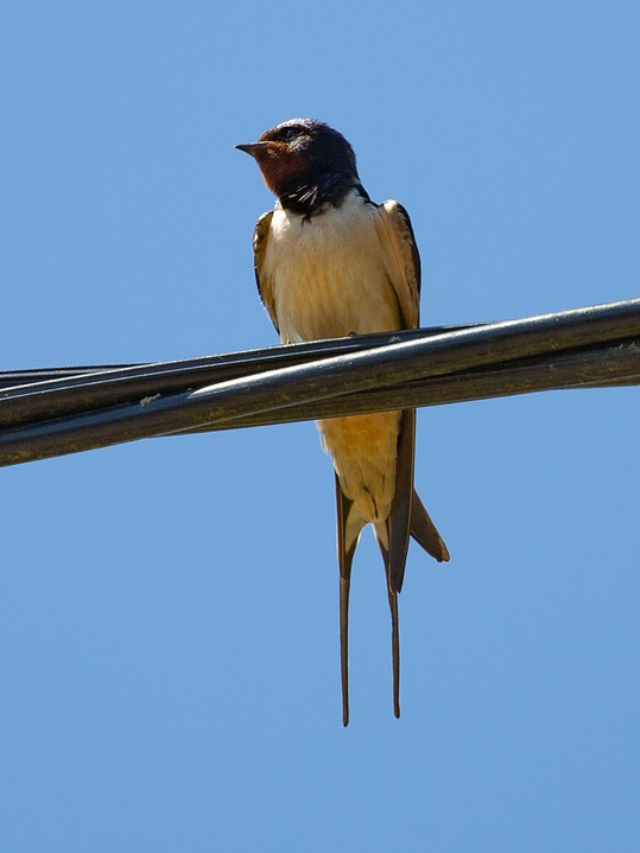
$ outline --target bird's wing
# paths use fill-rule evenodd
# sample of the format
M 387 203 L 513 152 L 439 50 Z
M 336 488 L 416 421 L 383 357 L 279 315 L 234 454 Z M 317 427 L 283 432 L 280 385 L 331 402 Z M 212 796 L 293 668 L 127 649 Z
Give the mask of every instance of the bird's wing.
M 416 328 L 419 324 L 419 304 L 421 272 L 419 255 L 410 219 L 404 207 L 393 200 L 384 202 L 378 209 L 377 230 L 383 249 L 382 253 L 389 277 L 397 297 L 402 317 L 404 328 Z
M 273 212 L 272 210 L 263 214 L 259 219 L 256 225 L 253 238 L 254 266 L 256 281 L 260 297 L 277 331 L 279 331 L 271 280 L 267 276 L 265 272 L 265 258 Z
M 387 274 L 396 294 L 404 328 L 416 328 L 419 322 L 420 260 L 409 216 L 404 208 L 396 201 L 386 201 L 378 208 L 377 229 Z M 375 530 L 380 544 L 386 539 L 385 547 L 381 545 L 386 568 L 389 592 L 392 596 L 401 590 L 404 575 L 412 515 L 415 432 L 415 410 L 405 410 L 402 414 L 398 447 L 395 494 L 389 515 L 384 523 L 387 531 Z
M 432 556 L 439 562 L 448 562 L 450 558 L 448 549 L 423 504 L 416 491 L 414 489 L 412 505 L 410 534 L 413 538 Z
M 400 660 L 398 594 L 401 590 L 404 577 L 410 534 L 414 491 L 413 482 L 416 414 L 414 409 L 407 409 L 402 411 L 398 441 L 398 453 L 396 467 L 396 488 L 390 511 L 385 521 L 374 525 L 376 536 L 384 562 L 387 581 L 387 590 L 392 622 L 392 657 L 394 716 L 400 717 Z M 385 530 L 384 536 L 381 527 Z
M 397 718 L 400 714 L 399 699 L 400 654 L 399 649 L 398 604 L 397 597 L 403 583 L 410 533 L 417 534 L 418 541 L 432 553 L 438 553 L 435 544 L 444 546 L 430 520 L 425 521 L 426 512 L 414 491 L 413 480 L 416 419 L 415 410 L 407 409 L 402 412 L 398 445 L 395 494 L 389 514 L 385 521 L 374 527 L 385 565 L 392 624 L 392 650 L 394 693 L 394 713 Z M 419 324 L 419 303 L 421 279 L 420 259 L 410 219 L 405 209 L 396 201 L 387 201 L 380 206 L 377 227 L 387 274 L 396 294 L 404 328 L 417 328 Z

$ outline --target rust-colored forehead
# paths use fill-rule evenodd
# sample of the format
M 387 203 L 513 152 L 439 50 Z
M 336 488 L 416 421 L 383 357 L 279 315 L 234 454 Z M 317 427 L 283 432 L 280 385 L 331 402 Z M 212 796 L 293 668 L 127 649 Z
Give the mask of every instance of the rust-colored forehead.
M 320 175 L 330 172 L 339 172 L 356 176 L 355 156 L 351 147 L 342 135 L 324 123 L 313 119 L 292 119 L 267 130 L 260 136 L 251 153 L 255 157 L 267 185 L 276 195 L 291 191 L 292 185 L 316 179 Z
M 277 138 L 279 128 L 277 127 L 266 131 L 259 137 L 258 142 L 270 142 L 276 144 L 281 144 L 286 145 L 285 141 Z

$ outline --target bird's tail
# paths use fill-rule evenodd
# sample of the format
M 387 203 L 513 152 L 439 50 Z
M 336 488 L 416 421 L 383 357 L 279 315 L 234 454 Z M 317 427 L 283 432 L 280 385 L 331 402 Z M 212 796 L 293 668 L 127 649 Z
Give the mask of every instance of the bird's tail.
M 400 717 L 399 692 L 399 642 L 398 595 L 403 583 L 409 540 L 412 536 L 430 555 L 440 562 L 449 561 L 449 551 L 413 486 L 415 434 L 415 410 L 404 410 L 402 414 L 399 435 L 395 493 L 389 514 L 386 520 L 373 525 L 384 563 L 392 625 L 392 650 L 394 715 Z M 348 669 L 348 616 L 351 567 L 361 529 L 366 523 L 357 512 L 351 512 L 354 503 L 343 493 L 337 474 L 336 485 L 338 528 L 338 551 L 340 570 L 340 621 L 343 724 L 347 727 L 349 720 Z

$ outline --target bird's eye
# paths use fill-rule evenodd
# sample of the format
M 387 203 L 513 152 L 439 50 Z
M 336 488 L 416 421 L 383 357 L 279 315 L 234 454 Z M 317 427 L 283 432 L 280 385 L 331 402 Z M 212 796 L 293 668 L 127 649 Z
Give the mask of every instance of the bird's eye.
M 282 138 L 285 140 L 289 140 L 293 139 L 298 136 L 300 132 L 299 128 L 293 127 L 289 127 L 282 130 Z

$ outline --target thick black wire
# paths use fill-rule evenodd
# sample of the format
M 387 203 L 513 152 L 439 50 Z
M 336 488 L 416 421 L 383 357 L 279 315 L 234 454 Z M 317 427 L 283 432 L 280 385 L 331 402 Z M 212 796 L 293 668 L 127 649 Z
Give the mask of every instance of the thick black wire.
M 250 426 L 407 407 L 431 405 L 558 388 L 595 387 L 640 383 L 640 299 L 505 322 L 469 327 L 421 330 L 345 339 L 158 364 L 19 371 L 0 374 L 0 465 L 14 464 L 159 435 Z

